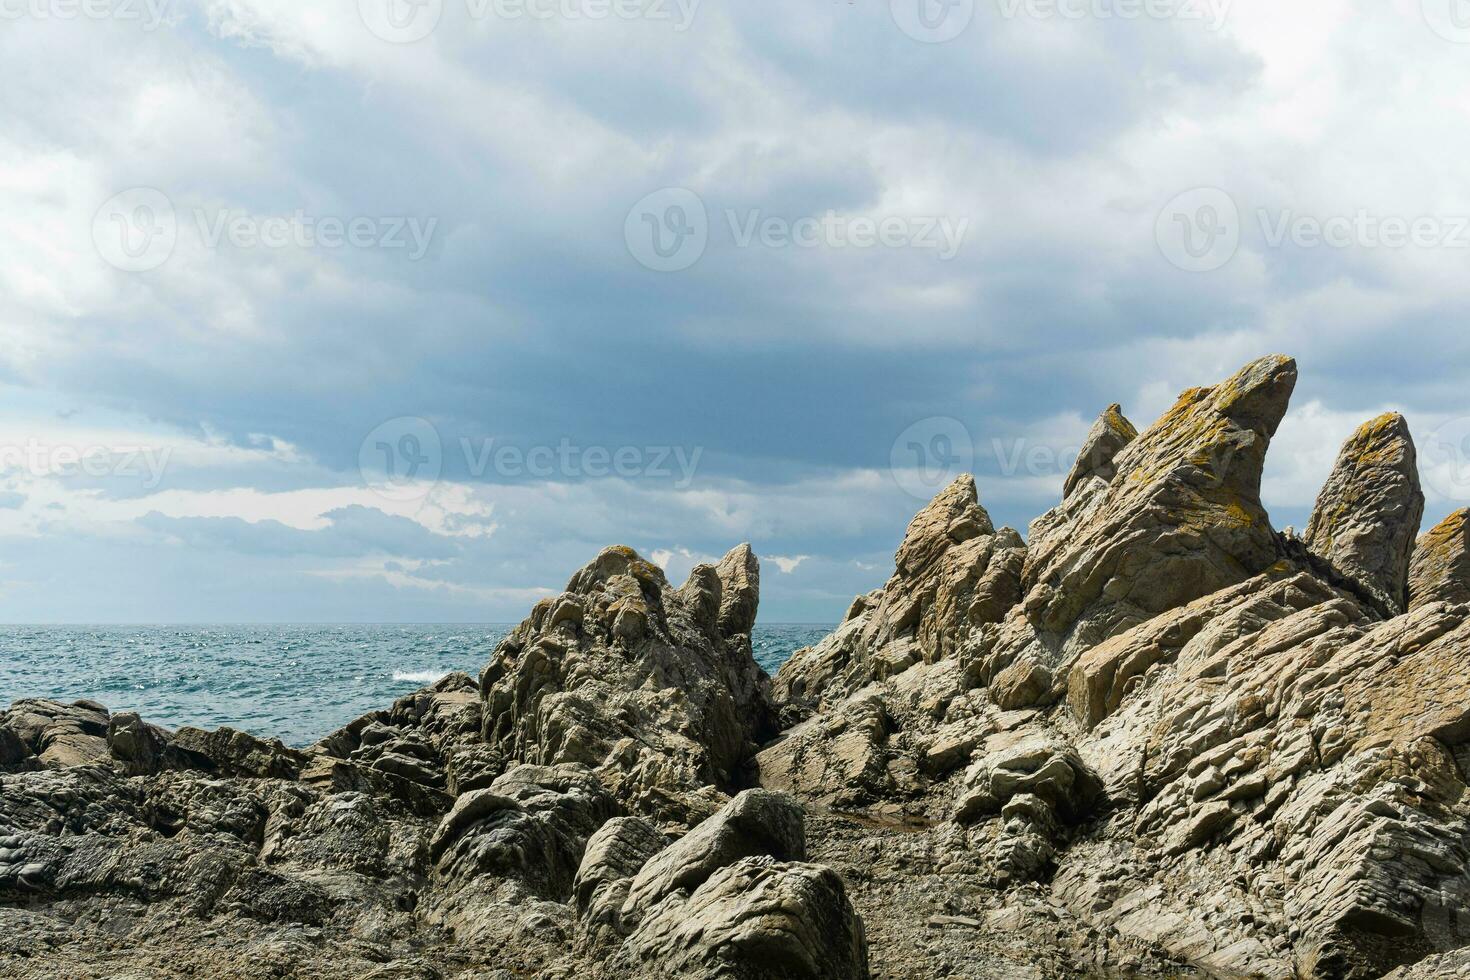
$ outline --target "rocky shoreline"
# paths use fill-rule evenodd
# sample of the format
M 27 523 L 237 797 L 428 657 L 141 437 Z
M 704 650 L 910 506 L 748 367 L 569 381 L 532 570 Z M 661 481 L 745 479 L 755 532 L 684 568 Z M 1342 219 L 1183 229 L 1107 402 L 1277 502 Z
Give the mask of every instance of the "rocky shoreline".
M 993 525 L 968 475 L 941 492 L 908 526 L 886 585 L 855 600 L 841 627 L 767 678 L 750 654 L 760 592 L 757 556 L 744 545 L 675 586 L 630 548 L 608 547 L 500 643 L 479 678 L 453 674 L 300 750 L 235 731 L 166 730 L 91 702 L 19 701 L 0 714 L 0 976 L 22 978 L 302 977 L 407 980 L 622 977 L 769 978 L 1419 978 L 1470 975 L 1470 514 L 1461 510 L 1425 533 L 1412 436 L 1396 414 L 1368 421 L 1346 442 L 1303 533 L 1273 530 L 1259 497 L 1262 465 L 1297 378 L 1294 361 L 1274 355 L 1211 387 L 1186 390 L 1172 409 L 1142 433 L 1113 405 L 1099 417 L 1055 507 L 1020 533 Z

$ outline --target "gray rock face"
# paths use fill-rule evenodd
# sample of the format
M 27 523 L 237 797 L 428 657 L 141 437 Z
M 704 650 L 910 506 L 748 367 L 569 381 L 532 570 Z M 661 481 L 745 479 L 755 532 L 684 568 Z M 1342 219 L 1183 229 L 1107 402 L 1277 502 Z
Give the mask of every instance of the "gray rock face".
M 1470 603 L 1470 509 L 1461 509 L 1451 514 L 1419 539 L 1411 559 L 1407 591 L 1410 610 L 1434 601 L 1457 605 Z
M 1096 478 L 1110 484 L 1116 473 L 1115 456 L 1138 436 L 1136 428 L 1122 413 L 1121 405 L 1115 403 L 1103 412 L 1090 429 L 1072 469 L 1064 480 L 1062 492 L 1064 498 L 1069 497 L 1086 482 Z
M 632 930 L 635 924 L 624 919 L 623 910 L 633 878 L 651 858 L 669 845 L 668 838 L 649 822 L 639 817 L 623 817 L 610 820 L 589 839 L 574 884 L 574 897 L 585 943 L 594 949 L 615 948 Z
M 834 703 L 869 683 L 902 672 L 916 663 L 938 661 L 954 655 L 956 644 L 971 627 L 998 622 L 1020 598 L 1020 578 L 1026 550 L 1018 534 L 1007 527 L 996 531 L 987 512 L 979 503 L 974 478 L 963 474 L 912 520 L 896 555 L 894 573 L 883 589 L 856 602 L 844 625 L 821 645 L 798 652 L 777 674 L 774 691 L 781 700 L 812 705 Z
M 1280 548 L 1258 494 L 1267 447 L 1287 407 L 1297 376 L 1293 360 L 1275 355 L 1255 361 L 1218 386 L 1186 390 L 1174 407 L 1116 455 L 1112 480 L 1086 480 L 1060 507 L 1032 524 L 1023 579 L 1025 598 L 999 628 L 977 638 L 972 655 L 975 680 L 990 685 L 1000 704 L 1012 708 L 1049 703 L 1062 696 L 1071 664 L 1083 651 L 1154 616 L 1261 573 L 1280 559 Z
M 614 971 L 630 976 L 735 977 L 756 980 L 799 977 L 868 978 L 863 926 L 848 902 L 842 880 L 829 869 L 804 863 L 806 848 L 803 812 L 796 800 L 780 794 L 750 789 L 676 843 L 656 853 L 626 882 L 624 902 L 614 922 L 629 937 L 612 960 Z M 619 829 L 612 832 L 620 838 L 644 839 L 644 843 L 627 849 L 628 857 L 649 847 L 643 832 Z M 619 862 L 627 870 L 634 861 Z
M 647 909 L 675 891 L 693 891 L 716 870 L 746 856 L 767 855 L 786 860 L 805 859 L 805 836 L 802 810 L 794 800 L 781 794 L 758 790 L 749 790 L 742 793 L 716 815 L 706 820 L 674 845 L 662 851 L 642 868 L 632 882 L 624 908 L 625 914 L 636 917 L 640 909 Z
M 1404 612 L 1410 560 L 1424 510 L 1424 497 L 1420 489 L 1415 448 L 1404 417 L 1390 412 L 1362 425 L 1344 444 L 1336 464 L 1318 498 L 1303 540 L 1307 548 L 1365 590 L 1374 604 L 1391 615 Z
M 841 877 L 819 865 L 778 862 L 768 857 L 749 857 L 713 872 L 686 900 L 672 899 L 652 908 L 613 962 L 614 970 L 641 977 L 729 978 L 733 980 L 867 980 L 869 974 L 863 929 L 846 896 Z
M 683 588 L 671 589 L 661 570 L 625 547 L 609 548 L 574 576 L 562 596 L 539 603 L 531 616 L 500 644 L 481 678 L 484 739 L 507 759 L 545 765 L 573 763 L 591 767 L 623 802 L 675 821 L 701 817 L 719 806 L 718 789 L 731 788 L 758 745 L 775 733 L 775 713 L 769 696 L 769 680 L 754 662 L 748 635 L 757 605 L 758 565 L 747 545 L 733 550 L 715 569 L 696 568 Z
M 554 978 L 970 978 L 974 980 L 1203 977 L 1326 980 L 1440 978 L 1470 967 L 1470 521 L 1462 510 L 1425 534 L 1406 560 L 1418 519 L 1408 436 L 1397 419 L 1378 420 L 1351 439 L 1303 537 L 1273 531 L 1257 497 L 1263 457 L 1296 375 L 1290 360 L 1266 357 L 1214 388 L 1192 390 L 1140 436 L 1112 409 L 1096 425 L 1056 508 L 1031 523 L 1029 543 L 991 524 L 970 478 L 959 479 L 913 518 L 884 587 L 857 598 L 834 634 L 791 659 L 770 689 L 749 655 L 758 602 L 758 567 L 748 547 L 694 571 L 678 590 L 628 548 L 607 549 L 498 648 L 481 681 L 452 676 L 301 750 L 235 732 L 169 731 L 87 702 L 21 701 L 0 716 L 0 976 L 95 977 Z

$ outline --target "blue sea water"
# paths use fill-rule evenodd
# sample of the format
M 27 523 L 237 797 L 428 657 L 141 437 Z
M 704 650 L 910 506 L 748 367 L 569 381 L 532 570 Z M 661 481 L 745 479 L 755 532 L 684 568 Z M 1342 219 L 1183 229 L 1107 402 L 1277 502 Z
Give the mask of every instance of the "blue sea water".
M 514 624 L 477 625 L 0 626 L 0 709 L 21 698 L 94 699 L 114 710 L 131 710 L 162 726 L 232 727 L 304 746 L 368 711 L 389 706 L 393 700 L 458 669 L 477 676 L 497 643 Z M 810 625 L 757 625 L 752 641 L 757 661 L 771 674 L 798 649 L 816 643 L 831 627 Z

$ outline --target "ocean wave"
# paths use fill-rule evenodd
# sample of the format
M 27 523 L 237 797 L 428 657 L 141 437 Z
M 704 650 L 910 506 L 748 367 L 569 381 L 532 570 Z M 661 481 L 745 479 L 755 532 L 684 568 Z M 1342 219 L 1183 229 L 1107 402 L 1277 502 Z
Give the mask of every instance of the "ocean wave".
M 448 675 L 449 671 L 394 671 L 392 677 L 394 682 L 408 682 L 427 685 L 438 681 Z

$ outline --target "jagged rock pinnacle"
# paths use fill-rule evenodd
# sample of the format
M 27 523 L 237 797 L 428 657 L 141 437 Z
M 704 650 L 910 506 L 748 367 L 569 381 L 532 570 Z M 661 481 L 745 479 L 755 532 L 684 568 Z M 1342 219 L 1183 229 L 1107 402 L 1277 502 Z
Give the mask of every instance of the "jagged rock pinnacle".
M 1391 614 L 1403 612 L 1410 559 L 1424 510 L 1424 497 L 1419 485 L 1415 447 L 1404 416 L 1388 412 L 1360 426 L 1343 445 L 1333 470 L 1321 491 L 1302 540 L 1307 548 L 1365 590 Z

